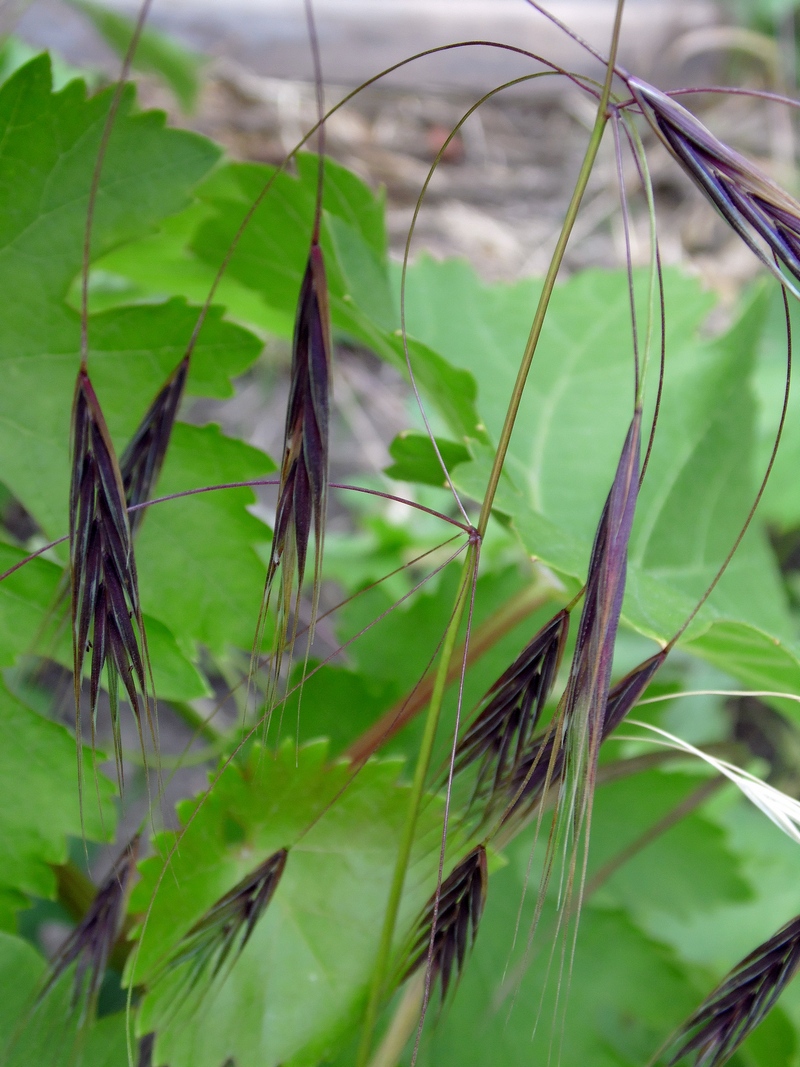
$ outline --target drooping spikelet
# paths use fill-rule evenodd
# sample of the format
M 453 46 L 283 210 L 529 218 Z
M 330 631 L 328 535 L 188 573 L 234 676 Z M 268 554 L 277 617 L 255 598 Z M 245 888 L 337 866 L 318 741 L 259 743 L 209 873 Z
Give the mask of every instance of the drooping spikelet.
M 127 503 L 130 508 L 142 504 L 151 498 L 165 459 L 179 405 L 182 398 L 189 369 L 189 356 L 183 358 L 159 391 L 128 444 L 120 460 L 120 469 Z M 129 514 L 129 522 L 133 538 L 146 514 L 143 508 Z
M 546 731 L 534 738 L 515 764 L 506 792 L 507 798 L 512 798 L 513 803 L 506 816 L 507 820 L 524 820 L 541 800 L 546 781 L 555 788 L 560 783 L 564 768 L 563 751 L 552 760 L 554 745 L 552 732 Z M 602 740 L 606 739 L 624 720 L 646 690 L 656 672 L 666 659 L 667 651 L 662 650 L 639 665 L 620 680 L 609 692 L 603 721 Z
M 475 762 L 480 762 L 477 793 L 481 794 L 487 786 L 490 795 L 503 788 L 523 754 L 529 749 L 535 729 L 552 688 L 563 653 L 569 626 L 569 613 L 562 609 L 539 631 L 510 666 L 491 687 L 484 698 L 486 705 L 463 736 L 457 747 L 455 768 L 458 773 Z
M 158 972 L 159 978 L 183 965 L 189 965 L 182 983 L 188 992 L 192 991 L 203 978 L 212 983 L 226 966 L 232 966 L 241 954 L 275 893 L 286 865 L 288 849 L 281 849 L 271 855 L 218 900 L 187 933 L 177 945 Z
M 94 1011 L 113 946 L 120 934 L 137 859 L 140 837 L 136 835 L 118 858 L 108 876 L 99 888 L 93 901 L 82 920 L 69 935 L 52 960 L 46 982 L 38 1000 L 43 998 L 72 964 L 76 964 L 70 1005 L 73 1012 L 81 1005 L 81 1024 Z
M 687 109 L 648 83 L 629 76 L 627 82 L 633 96 L 661 139 L 681 165 L 725 219 L 770 271 L 786 282 L 772 256 L 785 266 L 794 278 L 800 281 L 800 204 L 752 162 L 719 140 Z M 757 237 L 763 241 L 769 251 L 762 246 Z
M 681 1045 L 669 1063 L 676 1064 L 686 1056 L 696 1052 L 695 1067 L 721 1067 L 745 1039 L 765 1017 L 796 972 L 800 963 L 800 915 L 784 926 L 737 965 L 685 1024 L 680 1039 Z
M 123 779 L 118 703 L 120 678 L 133 710 L 142 747 L 145 752 L 142 720 L 146 720 L 154 746 L 157 742 L 150 702 L 150 673 L 133 548 L 122 477 L 101 408 L 84 367 L 78 373 L 73 409 L 72 476 L 70 494 L 70 564 L 74 686 L 79 762 L 82 749 L 81 685 L 86 654 L 91 651 L 89 712 L 93 745 L 101 674 L 105 666 L 110 703 L 115 755 L 120 785 Z
M 331 353 L 330 320 L 327 285 L 322 251 L 316 239 L 312 244 L 300 291 L 294 333 L 291 376 L 273 540 L 256 643 L 260 646 L 267 609 L 279 566 L 281 571 L 280 595 L 278 601 L 278 642 L 272 670 L 273 678 L 279 673 L 283 648 L 286 642 L 293 605 L 295 609 L 305 575 L 309 543 L 313 531 L 315 543 L 315 590 L 309 641 L 312 637 L 324 536 L 328 489 L 328 453 Z
M 453 975 L 461 972 L 468 950 L 476 935 L 485 904 L 488 881 L 486 849 L 481 845 L 468 854 L 441 885 L 439 893 L 432 896 L 418 920 L 409 960 L 402 977 L 403 981 L 424 965 L 430 955 L 432 980 L 440 979 L 442 999 L 446 997 Z
M 564 773 L 566 786 L 583 810 L 576 813 L 580 822 L 590 805 L 598 751 L 602 740 L 614 648 L 624 592 L 627 567 L 627 553 L 638 491 L 640 442 L 641 409 L 637 408 L 626 437 L 612 485 L 598 527 L 590 559 L 584 601 L 570 673 L 560 709 L 557 744 L 563 745 L 565 760 Z
M 592 549 L 583 609 L 567 686 L 550 729 L 534 739 L 514 764 L 507 792 L 507 808 L 503 821 L 524 819 L 551 785 L 563 783 L 568 807 L 562 818 L 573 828 L 584 828 L 590 812 L 599 745 L 607 734 L 606 722 L 609 705 L 618 719 L 622 708 L 631 708 L 654 672 L 644 671 L 639 689 L 636 678 L 629 676 L 610 692 L 609 683 L 616 633 L 623 599 L 627 560 L 627 547 L 633 520 L 638 487 L 641 411 L 637 408 L 625 441 L 610 492 L 603 510 Z

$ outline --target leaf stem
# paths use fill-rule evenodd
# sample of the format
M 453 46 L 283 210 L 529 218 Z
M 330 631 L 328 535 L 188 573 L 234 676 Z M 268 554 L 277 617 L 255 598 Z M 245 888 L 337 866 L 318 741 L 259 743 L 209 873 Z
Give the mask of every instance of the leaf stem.
M 624 0 L 617 0 L 617 4 L 606 76 L 601 93 L 595 122 L 576 184 L 546 275 L 500 436 L 477 526 L 481 538 L 485 534 L 526 382 L 541 333 L 555 284 L 564 256 L 596 158 L 608 118 L 607 114 L 624 4 Z

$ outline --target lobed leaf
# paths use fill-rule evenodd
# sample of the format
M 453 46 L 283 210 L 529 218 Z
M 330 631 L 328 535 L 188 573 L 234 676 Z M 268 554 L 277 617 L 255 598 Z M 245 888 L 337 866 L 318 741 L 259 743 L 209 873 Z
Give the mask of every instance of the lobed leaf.
M 159 886 L 129 981 L 149 983 L 186 933 L 247 875 L 281 848 L 292 852 L 270 905 L 229 974 L 202 1002 L 202 1012 L 173 1015 L 182 980 L 178 971 L 163 978 L 146 994 L 139 1023 L 140 1031 L 158 1030 L 155 1062 L 168 1062 L 174 1067 L 218 1067 L 229 1055 L 238 1063 L 258 1062 L 268 1067 L 294 1060 L 313 1062 L 333 1053 L 357 1025 L 366 994 L 408 799 L 408 787 L 399 783 L 400 762 L 369 763 L 342 794 L 351 773 L 348 763 L 326 764 L 327 745 L 318 743 L 296 749 L 286 744 L 276 758 L 256 749 L 242 769 L 232 765 L 225 771 L 186 830 Z M 407 939 L 411 925 L 435 885 L 442 806 L 431 799 L 423 815 L 404 896 L 397 947 Z M 131 907 L 145 911 L 165 862 L 157 855 L 142 864 L 142 880 L 135 891 Z M 179 814 L 184 826 L 197 805 L 197 800 L 182 803 Z M 160 854 L 165 857 L 175 839 L 170 833 L 157 842 Z M 453 836 L 452 849 L 463 848 Z

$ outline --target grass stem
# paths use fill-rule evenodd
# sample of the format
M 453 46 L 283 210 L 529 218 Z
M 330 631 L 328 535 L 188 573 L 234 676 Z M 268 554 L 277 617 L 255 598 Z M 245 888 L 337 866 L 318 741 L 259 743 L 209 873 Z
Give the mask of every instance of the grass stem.
M 452 615 L 445 635 L 430 702 L 409 801 L 408 812 L 403 830 L 388 901 L 363 1026 L 356 1067 L 365 1067 L 369 1059 L 373 1034 L 380 1006 L 391 955 L 396 922 L 425 786 L 447 683 L 448 673 L 464 611 L 468 602 L 474 571 L 478 564 L 479 545 L 473 542 L 468 550 Z
M 549 572 L 542 568 L 537 571 L 532 583 L 511 598 L 474 630 L 468 651 L 460 644 L 451 659 L 447 675 L 447 686 L 451 685 L 459 677 L 462 660 L 466 651 L 468 668 L 525 620 L 549 603 L 558 600 L 561 587 Z M 351 744 L 345 754 L 356 764 L 364 761 L 401 730 L 427 706 L 430 701 L 436 676 L 429 674 Z
M 594 164 L 608 119 L 608 108 L 624 4 L 624 0 L 617 0 L 617 4 L 606 76 L 599 101 L 596 119 L 576 183 L 546 275 L 501 432 L 477 526 L 481 538 L 485 534 L 526 382 L 539 340 L 555 284 Z
M 548 270 L 509 404 L 477 525 L 477 535 L 467 554 L 452 615 L 444 639 L 427 716 L 404 827 L 388 901 L 365 1014 L 356 1067 L 367 1067 L 373 1036 L 388 971 L 397 917 L 437 730 L 452 657 L 478 560 L 480 544 L 486 530 L 525 385 L 559 270 L 597 155 L 608 118 L 608 108 L 624 4 L 624 0 L 617 0 L 607 71 L 599 102 L 597 116 L 576 184 Z
M 368 1067 L 397 1067 L 402 1052 L 417 1026 L 424 995 L 425 973 L 424 970 L 417 972 L 409 981 L 383 1039 Z

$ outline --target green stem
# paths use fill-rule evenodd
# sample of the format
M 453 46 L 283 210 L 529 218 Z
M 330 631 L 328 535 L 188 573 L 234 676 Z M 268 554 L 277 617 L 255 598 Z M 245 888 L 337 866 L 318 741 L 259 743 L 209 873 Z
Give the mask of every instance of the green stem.
M 485 534 L 525 384 L 539 339 L 552 292 L 605 129 L 624 1 L 617 0 L 609 60 L 595 123 L 576 185 L 547 273 L 505 419 L 477 526 L 478 537 L 468 550 L 452 616 L 445 634 L 410 797 L 408 810 L 392 882 L 366 1010 L 356 1067 L 365 1067 L 369 1058 L 373 1035 L 389 966 L 396 922 L 441 711 L 450 664 L 478 560 L 480 542 Z
M 425 982 L 425 969 L 419 971 L 409 982 L 387 1031 L 379 1047 L 368 1067 L 397 1067 L 404 1048 L 417 1026 L 424 996 Z
M 447 678 L 448 686 L 460 677 L 461 665 L 466 654 L 468 668 L 531 615 L 552 601 L 558 600 L 563 588 L 558 585 L 554 577 L 543 568 L 537 568 L 532 583 L 511 598 L 472 632 L 468 650 L 461 644 L 452 656 Z M 408 693 L 393 705 L 377 722 L 373 724 L 348 747 L 345 754 L 355 764 L 360 764 L 400 731 L 430 703 L 436 676 L 429 674 Z
M 394 932 L 427 776 L 448 678 L 448 670 L 466 605 L 469 599 L 474 570 L 477 565 L 478 547 L 473 543 L 468 551 L 452 616 L 445 635 L 409 800 L 408 812 L 403 830 L 388 901 L 368 1001 L 356 1065 L 362 1067 L 367 1063 L 372 1045 L 372 1038 L 380 1006 L 391 955 Z
M 500 436 L 477 526 L 481 538 L 485 534 L 526 382 L 539 340 L 550 301 L 567 246 L 596 158 L 608 118 L 607 113 L 619 37 L 624 0 L 617 0 L 617 5 L 607 72 L 600 98 L 597 115 L 573 194 L 546 275 Z

